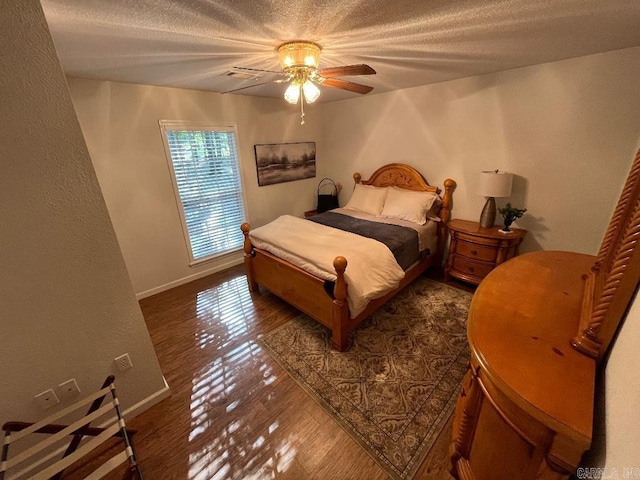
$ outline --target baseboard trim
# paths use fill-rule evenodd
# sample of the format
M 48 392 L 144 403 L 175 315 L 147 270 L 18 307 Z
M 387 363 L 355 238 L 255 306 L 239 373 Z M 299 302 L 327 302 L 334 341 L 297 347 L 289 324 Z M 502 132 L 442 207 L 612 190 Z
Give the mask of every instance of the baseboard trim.
M 136 294 L 136 299 L 139 300 L 185 284 L 203 277 L 225 270 L 234 266 L 239 265 L 243 262 L 243 256 L 239 255 L 238 257 L 231 258 L 222 263 L 216 263 L 216 265 L 208 269 L 165 284 Z
M 134 417 L 158 403 L 171 395 L 170 389 L 163 375 L 164 387 L 149 396 L 123 411 L 123 415 L 127 420 Z

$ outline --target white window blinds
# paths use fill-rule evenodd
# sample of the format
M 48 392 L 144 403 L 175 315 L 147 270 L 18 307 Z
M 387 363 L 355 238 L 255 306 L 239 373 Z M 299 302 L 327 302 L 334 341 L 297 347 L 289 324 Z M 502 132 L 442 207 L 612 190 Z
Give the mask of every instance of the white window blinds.
M 189 247 L 192 264 L 242 248 L 243 238 L 240 226 L 245 220 L 245 211 L 234 127 L 208 127 L 176 124 L 162 121 L 161 126 L 164 133 L 164 138 L 179 204 L 187 243 Z

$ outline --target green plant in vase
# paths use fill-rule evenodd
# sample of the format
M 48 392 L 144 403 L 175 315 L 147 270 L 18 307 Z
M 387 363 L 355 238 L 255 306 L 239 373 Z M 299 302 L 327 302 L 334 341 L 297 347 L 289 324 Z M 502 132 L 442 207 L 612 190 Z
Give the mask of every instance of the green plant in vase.
M 511 233 L 510 226 L 515 220 L 522 217 L 527 210 L 526 208 L 521 209 L 512 207 L 510 203 L 508 203 L 503 207 L 498 209 L 499 213 L 502 214 L 504 221 L 504 228 L 499 231 L 505 233 Z

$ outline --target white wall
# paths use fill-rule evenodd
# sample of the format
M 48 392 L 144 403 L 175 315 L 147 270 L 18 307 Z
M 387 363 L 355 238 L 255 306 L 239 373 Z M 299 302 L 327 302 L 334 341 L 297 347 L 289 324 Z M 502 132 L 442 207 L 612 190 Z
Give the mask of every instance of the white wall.
M 634 156 L 640 133 L 640 87 L 640 47 L 628 49 L 436 84 L 331 103 L 323 106 L 325 147 L 324 154 L 331 162 L 328 171 L 343 183 L 350 182 L 352 171 L 359 171 L 366 177 L 382 164 L 396 161 L 411 164 L 424 173 L 430 183 L 440 186 L 446 178 L 452 178 L 459 184 L 454 196 L 453 217 L 478 221 L 484 200 L 474 192 L 478 172 L 497 168 L 515 173 L 514 193 L 510 199 L 496 199 L 499 206 L 508 200 L 518 207 L 526 207 L 529 211 L 515 224 L 530 231 L 523 244 L 523 251 L 546 249 L 570 250 L 593 254 L 598 248 Z
M 100 189 L 75 115 L 67 86 L 38 0 L 4 0 L 1 5 L 0 24 L 0 43 L 4 52 L 0 56 L 2 126 L 0 130 L 0 214 L 2 229 L 0 256 L 0 424 L 10 420 L 35 421 L 54 410 L 41 411 L 33 396 L 74 377 L 84 394 L 98 389 L 106 377 L 115 372 L 114 358 L 127 351 L 135 368 L 117 376 L 118 389 L 125 409 L 142 402 L 153 402 L 168 393 L 125 267 Z
M 69 78 L 69 85 L 78 116 L 135 290 L 140 298 L 241 262 L 242 252 L 192 267 L 188 266 L 188 252 L 182 231 L 158 123 L 159 120 L 185 120 L 237 125 L 238 145 L 250 223 L 254 226 L 262 225 L 282 214 L 302 215 L 303 211 L 315 208 L 315 190 L 318 182 L 328 170 L 322 139 L 321 116 L 315 104 L 307 108 L 305 126 L 300 125 L 299 110 L 281 100 L 169 88 Z M 290 142 L 315 140 L 317 149 L 317 178 L 258 187 L 254 151 L 254 144 Z
M 604 465 L 608 474 L 612 475 L 615 468 L 619 478 L 637 478 L 640 471 L 640 416 L 640 382 L 637 371 L 638 361 L 637 353 L 640 349 L 640 297 L 636 294 L 622 327 L 619 335 L 612 348 L 605 370 L 605 415 L 606 421 L 604 446 L 601 453 L 605 458 Z M 625 468 L 635 468 L 633 476 L 624 476 Z

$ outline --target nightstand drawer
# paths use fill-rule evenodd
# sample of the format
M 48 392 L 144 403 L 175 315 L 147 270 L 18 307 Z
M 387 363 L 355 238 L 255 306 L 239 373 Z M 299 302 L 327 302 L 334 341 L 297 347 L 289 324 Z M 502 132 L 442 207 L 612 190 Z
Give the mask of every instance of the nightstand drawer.
M 477 277 L 483 278 L 491 272 L 494 267 L 494 264 L 486 263 L 473 260 L 455 255 L 453 259 L 453 269 L 458 272 Z
M 512 233 L 508 235 L 501 233 L 499 227 L 483 228 L 476 222 L 454 219 L 447 224 L 451 237 L 450 249 L 444 269 L 445 281 L 452 277 L 477 285 L 495 267 L 518 254 L 518 247 L 527 232 L 522 229 L 512 229 Z
M 491 262 L 495 262 L 497 255 L 497 249 L 493 246 L 486 246 L 459 240 L 457 246 L 456 251 L 459 255 L 482 261 Z

